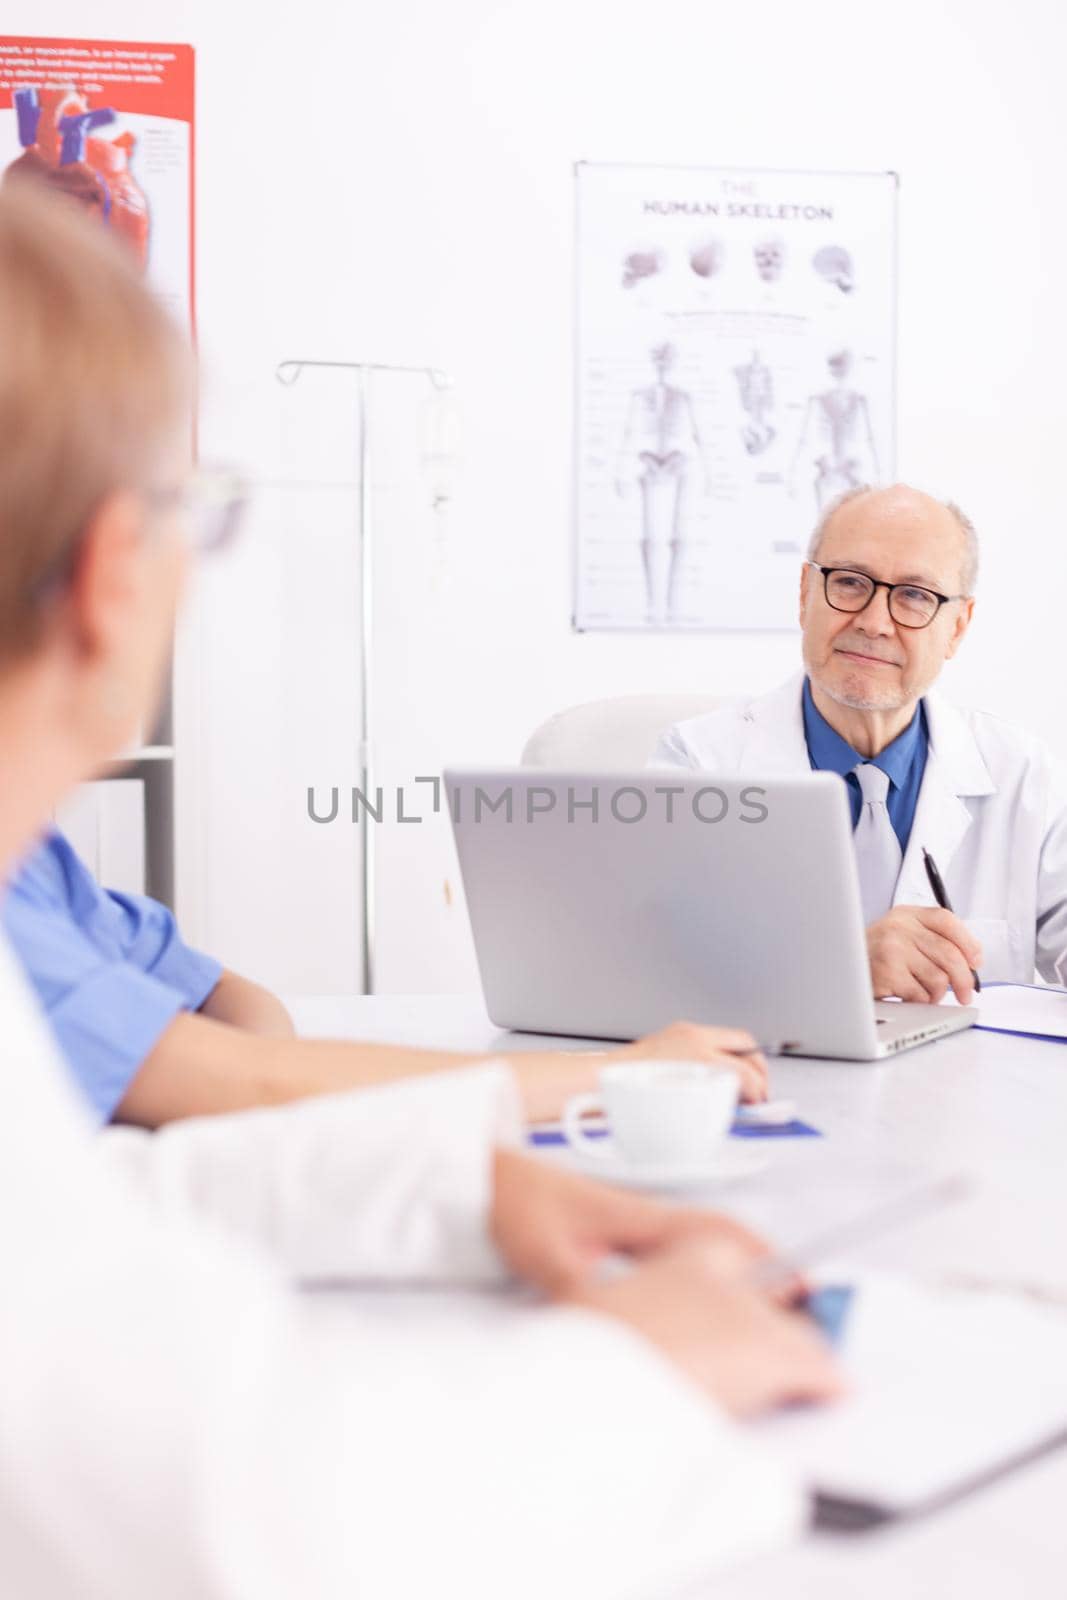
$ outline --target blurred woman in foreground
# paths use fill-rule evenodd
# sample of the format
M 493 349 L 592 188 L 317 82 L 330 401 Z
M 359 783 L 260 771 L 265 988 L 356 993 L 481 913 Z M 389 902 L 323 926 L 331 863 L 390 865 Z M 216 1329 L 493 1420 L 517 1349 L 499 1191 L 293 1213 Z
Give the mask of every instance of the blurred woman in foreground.
M 757 1246 L 730 1224 L 588 1186 L 520 1153 L 518 1096 L 508 1069 L 493 1064 L 285 1107 L 184 1122 L 153 1136 L 130 1128 L 95 1137 L 10 951 L 0 945 L 0 1586 L 20 1600 L 315 1596 L 546 1595 L 566 1572 L 571 1594 L 657 1596 L 800 1525 L 801 1496 L 739 1433 L 728 1416 L 834 1391 L 828 1356 L 800 1320 L 746 1287 L 743 1266 Z M 7 873 L 60 797 L 122 746 L 153 705 L 185 570 L 196 482 L 188 459 L 191 377 L 187 354 L 159 310 L 102 234 L 54 200 L 6 192 L 0 198 L 0 861 Z M 498 1282 L 517 1270 L 556 1304 L 448 1316 L 430 1299 L 403 1317 L 297 1295 L 285 1278 Z M 633 1256 L 632 1271 L 606 1280 L 593 1269 L 605 1254 Z

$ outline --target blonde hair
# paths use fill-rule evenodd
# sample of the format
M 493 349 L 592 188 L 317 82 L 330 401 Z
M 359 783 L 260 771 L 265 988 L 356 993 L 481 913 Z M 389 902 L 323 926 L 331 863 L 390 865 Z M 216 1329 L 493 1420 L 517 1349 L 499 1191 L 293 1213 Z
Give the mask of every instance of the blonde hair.
M 149 487 L 158 450 L 190 407 L 192 366 L 185 342 L 140 279 L 133 262 L 97 221 L 81 215 L 73 202 L 25 178 L 0 189 L 0 661 L 31 653 L 39 641 L 43 618 L 42 596 L 73 567 L 82 533 L 99 503 L 114 490 Z

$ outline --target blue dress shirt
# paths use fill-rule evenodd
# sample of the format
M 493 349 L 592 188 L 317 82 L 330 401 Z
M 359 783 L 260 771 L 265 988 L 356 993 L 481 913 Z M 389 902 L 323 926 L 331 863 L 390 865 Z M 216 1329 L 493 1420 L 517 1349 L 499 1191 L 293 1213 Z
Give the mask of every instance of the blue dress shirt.
M 911 721 L 901 734 L 873 759 L 872 763 L 886 773 L 889 779 L 887 811 L 903 853 L 907 848 L 927 757 L 928 731 L 924 706 L 921 700 Z M 858 781 L 851 770 L 866 759 L 833 729 L 816 707 L 806 677 L 803 692 L 803 722 L 810 762 L 813 769 L 833 771 L 845 778 L 854 828 L 859 820 L 862 802 Z
M 102 1122 L 111 1119 L 129 1084 L 169 1024 L 180 1011 L 199 1009 L 223 973 L 220 963 L 184 945 L 171 912 L 151 898 L 103 890 L 60 832 L 51 829 L 38 848 L 24 861 L 6 891 L 0 918 L 47 1015 L 77 1082 Z

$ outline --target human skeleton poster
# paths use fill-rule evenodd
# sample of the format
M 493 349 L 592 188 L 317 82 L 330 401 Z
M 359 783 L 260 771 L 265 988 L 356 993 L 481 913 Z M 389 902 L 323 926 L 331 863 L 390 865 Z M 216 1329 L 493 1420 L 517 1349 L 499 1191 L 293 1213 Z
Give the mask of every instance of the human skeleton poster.
M 574 626 L 579 630 L 700 631 L 789 628 L 795 625 L 798 563 L 819 513 L 848 488 L 891 478 L 895 465 L 896 175 L 581 164 L 577 168 L 577 243 Z

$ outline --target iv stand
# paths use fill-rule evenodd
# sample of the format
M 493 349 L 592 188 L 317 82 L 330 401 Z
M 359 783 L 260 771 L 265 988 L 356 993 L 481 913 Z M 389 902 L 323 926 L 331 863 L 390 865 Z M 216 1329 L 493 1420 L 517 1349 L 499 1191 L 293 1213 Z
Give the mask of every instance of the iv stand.
M 357 753 L 362 792 L 367 802 L 372 800 L 374 773 L 372 673 L 373 617 L 373 503 L 371 479 L 370 408 L 373 374 L 381 372 L 424 375 L 437 391 L 451 387 L 448 376 L 436 368 L 378 363 L 304 359 L 289 359 L 279 364 L 274 375 L 286 387 L 295 383 L 305 368 L 333 368 L 356 372 L 358 379 L 359 413 L 359 511 L 358 517 L 361 595 L 361 686 Z M 365 806 L 361 839 L 362 889 L 361 923 L 362 945 L 362 993 L 375 993 L 375 853 L 373 848 L 371 822 Z

